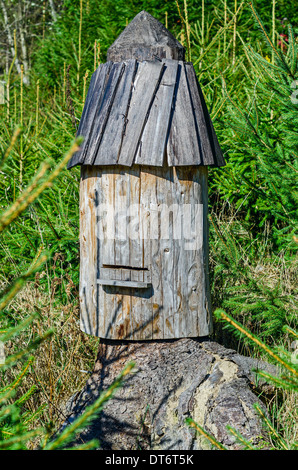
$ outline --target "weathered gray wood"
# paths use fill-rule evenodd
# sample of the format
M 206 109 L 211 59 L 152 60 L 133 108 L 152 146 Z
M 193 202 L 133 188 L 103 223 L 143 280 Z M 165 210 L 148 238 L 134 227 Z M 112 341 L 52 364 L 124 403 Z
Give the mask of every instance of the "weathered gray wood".
M 195 204 L 203 204 L 207 208 L 207 171 L 202 167 L 161 168 L 140 166 L 136 165 L 125 170 L 115 167 L 84 167 L 81 192 L 86 192 L 87 196 L 82 196 L 82 228 L 88 235 L 82 234 L 81 264 L 82 280 L 81 297 L 82 330 L 104 338 L 139 340 L 150 339 L 166 339 L 190 336 L 207 336 L 211 331 L 211 313 L 208 280 L 208 240 L 207 209 L 202 212 L 202 219 L 195 220 Z M 127 220 L 123 219 L 127 237 L 123 240 L 116 240 L 117 222 L 111 240 L 106 237 L 107 225 L 103 217 L 98 215 L 98 208 L 108 202 L 118 209 L 126 211 L 129 204 L 141 204 L 134 215 L 139 221 L 136 239 L 130 240 L 131 232 Z M 203 241 L 203 245 L 186 250 L 186 244 L 191 242 L 185 224 L 190 222 L 181 220 L 182 229 L 180 238 L 177 208 L 184 204 L 191 206 L 191 215 L 192 232 L 196 234 L 195 222 L 201 226 Z M 170 210 L 174 210 L 173 218 Z
M 85 166 L 83 166 L 81 170 L 80 197 L 80 258 L 82 261 L 80 264 L 80 290 L 79 294 L 80 302 L 80 326 L 82 330 L 89 334 L 98 334 L 98 326 L 101 331 L 102 325 L 98 325 L 100 318 L 97 314 L 97 282 L 98 272 L 97 274 L 98 264 L 97 262 L 98 254 L 96 239 L 96 208 L 95 191 L 97 179 L 96 169 Z
M 108 62 L 100 67 L 92 77 L 78 131 L 85 139 L 80 151 L 75 154 L 68 164 L 68 168 L 80 164 L 110 165 L 115 164 L 130 166 L 134 164 L 162 166 L 166 139 L 169 166 L 202 165 L 223 166 L 225 162 L 199 85 L 192 64 L 184 63 L 184 49 L 165 27 L 144 10 L 128 25 L 108 51 Z M 178 81 L 175 91 L 174 102 L 172 99 L 178 65 Z
M 201 98 L 199 93 L 197 81 L 194 69 L 192 64 L 185 64 L 188 85 L 188 89 L 191 96 L 193 106 L 195 122 L 199 145 L 200 153 L 202 159 L 202 163 L 210 165 L 214 164 L 214 157 L 211 145 L 210 138 L 208 131 L 205 114 L 202 105 Z
M 148 269 L 136 268 L 126 266 L 124 267 L 117 265 L 104 265 L 100 267 L 100 278 L 102 279 L 113 280 L 117 279 L 125 281 L 143 281 L 148 283 L 151 282 L 151 274 Z
M 205 315 L 205 320 L 202 316 L 204 323 L 204 332 L 208 331 L 213 332 L 213 322 L 211 306 L 211 298 L 209 276 L 209 233 L 208 210 L 208 167 L 204 167 L 201 172 L 201 183 L 203 211 L 203 242 L 202 257 L 204 265 L 203 268 L 205 288 L 205 294 L 202 299 L 202 305 L 204 309 Z
M 142 335 L 146 334 L 148 339 L 152 339 L 162 337 L 163 333 L 163 295 L 162 286 L 160 249 L 159 230 L 159 221 L 157 195 L 157 181 L 159 173 L 158 168 L 152 167 L 142 167 L 141 172 L 141 192 L 140 194 L 141 208 L 140 212 L 141 216 L 141 231 L 144 238 L 143 245 L 143 255 L 146 264 L 151 271 L 152 287 L 152 296 L 148 299 L 144 298 L 142 302 L 142 321 L 146 326 L 145 332 L 141 331 Z
M 106 80 L 109 75 L 110 70 L 112 66 L 112 62 L 108 62 L 99 69 L 97 80 L 94 85 L 94 91 L 90 97 L 90 101 L 87 105 L 88 109 L 86 113 L 86 123 L 84 127 L 85 131 L 84 140 L 82 151 L 80 159 L 80 163 L 86 164 L 89 159 L 90 162 L 93 158 L 93 154 L 89 151 L 89 147 L 91 142 L 93 130 L 96 125 L 96 115 L 99 105 L 102 101 L 104 97 L 105 93 Z
M 128 265 L 131 266 L 143 268 L 148 268 L 148 266 L 144 265 L 143 254 L 143 244 L 140 235 L 139 226 L 140 228 L 140 191 L 141 187 L 140 182 L 140 167 L 135 165 L 134 164 L 127 175 L 128 179 L 127 215 L 127 234 L 129 254 L 129 258 Z
M 78 164 L 83 163 L 84 159 L 83 157 L 84 153 L 85 146 L 88 145 L 88 137 L 93 120 L 96 108 L 95 105 L 96 101 L 101 94 L 103 90 L 104 84 L 104 78 L 107 72 L 111 65 L 111 63 L 109 62 L 105 64 L 100 64 L 96 71 L 92 75 L 85 102 L 77 133 L 77 136 L 80 136 L 84 138 L 84 140 L 79 151 L 74 154 L 69 162 L 67 167 L 68 169 Z
M 119 279 L 120 280 L 102 279 L 98 279 L 97 282 L 99 284 L 104 285 L 121 287 L 134 288 L 140 288 L 142 289 L 150 287 L 150 284 L 146 282 L 138 281 L 127 281 Z
M 185 67 L 183 62 L 179 62 L 177 78 L 176 96 L 175 97 L 173 106 L 174 108 L 167 147 L 168 165 L 171 166 L 195 165 L 202 164 L 202 159 L 201 150 L 198 142 L 196 124 L 194 119 L 192 103 L 188 87 L 185 71 Z
M 206 115 L 206 122 L 209 123 L 209 129 L 210 127 L 212 137 L 211 141 L 212 149 L 213 147 L 214 160 L 213 164 L 211 166 L 219 167 L 227 165 L 226 164 L 222 151 L 218 141 L 212 121 L 210 116 L 208 112 L 204 115 Z M 202 96 L 202 92 L 199 88 L 199 93 L 201 97 L 201 102 L 203 103 L 203 107 L 206 108 L 206 103 L 205 105 L 203 94 Z
M 97 177 L 95 182 L 97 198 L 96 217 L 97 224 L 96 229 L 96 238 L 97 256 L 96 260 L 97 268 L 97 278 L 101 276 L 103 264 L 114 265 L 114 240 L 108 237 L 109 223 L 114 222 L 109 213 L 104 212 L 100 209 L 105 208 L 113 207 L 114 201 L 114 193 L 115 189 L 114 184 L 115 179 L 110 167 L 102 168 L 96 167 L 92 167 L 94 173 Z M 103 310 L 111 312 L 111 316 L 106 317 L 98 308 L 95 313 L 98 317 L 98 322 L 100 326 L 100 331 L 104 331 L 108 335 L 113 335 L 115 328 L 116 314 L 118 310 L 118 301 L 121 300 L 113 295 L 107 295 L 109 288 L 106 288 L 106 292 L 98 286 L 97 299 L 98 305 L 101 305 Z M 110 277 L 116 277 L 115 269 L 110 268 Z M 112 234 L 114 228 L 112 223 L 111 228 Z
M 122 137 L 125 127 L 131 91 L 134 81 L 134 76 L 136 71 L 137 63 L 135 60 L 130 60 L 125 63 L 125 69 L 115 95 L 113 106 L 109 115 L 103 136 L 94 161 L 94 165 L 105 165 L 116 164 L 118 159 Z
M 92 125 L 92 131 L 88 137 L 88 154 L 85 150 L 85 156 L 84 163 L 88 165 L 93 164 L 96 157 L 97 150 L 98 148 L 104 132 L 106 123 L 108 119 L 113 102 L 120 80 L 124 70 L 124 64 L 113 64 L 109 74 L 104 92 L 98 102 Z
M 180 60 L 184 60 L 185 50 L 181 44 L 176 39 L 161 23 L 145 11 L 142 11 L 131 21 L 108 50 L 107 55 L 108 60 L 117 62 L 132 58 L 140 60 L 154 60 L 157 56 L 161 59 L 166 58 Z
M 132 166 L 133 164 L 163 166 L 165 148 L 167 148 L 168 162 L 170 166 L 202 165 L 223 166 L 225 163 L 202 93 L 198 84 L 192 64 L 167 59 L 162 61 L 148 62 L 137 62 L 133 60 L 114 64 L 108 63 L 100 68 L 90 86 L 79 129 L 85 140 L 80 151 L 75 154 L 68 164 L 69 168 L 77 164 L 118 165 Z
M 167 60 L 165 64 L 164 72 L 161 81 L 150 110 L 150 113 L 140 140 L 138 151 L 135 161 L 138 164 L 149 164 L 156 166 L 163 166 L 164 156 L 172 107 L 173 96 L 176 82 L 178 63 L 179 62 Z
M 129 108 L 127 116 L 127 122 L 121 148 L 118 164 L 122 165 L 131 166 L 134 161 L 135 157 L 145 124 L 150 111 L 150 107 L 154 98 L 163 70 L 164 66 L 162 62 L 157 61 L 155 62 L 141 62 L 138 64 L 138 68 L 135 79 Z
M 225 162 L 223 156 L 209 113 L 206 106 L 204 98 L 193 67 L 192 63 L 187 63 L 185 66 L 189 92 L 191 95 L 194 113 L 193 113 L 196 121 L 196 125 L 198 136 L 198 140 L 202 157 L 202 161 L 204 165 L 217 166 L 224 166 Z

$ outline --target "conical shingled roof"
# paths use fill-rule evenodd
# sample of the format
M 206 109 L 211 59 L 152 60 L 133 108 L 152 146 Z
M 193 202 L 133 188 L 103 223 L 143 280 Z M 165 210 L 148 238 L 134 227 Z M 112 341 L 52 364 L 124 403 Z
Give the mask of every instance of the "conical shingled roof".
M 113 59 L 99 66 L 92 76 L 77 135 L 85 137 L 80 150 L 75 153 L 69 163 L 68 168 L 78 165 L 118 165 L 131 166 L 135 164 L 157 166 L 167 165 L 172 166 L 198 165 L 223 166 L 225 162 L 192 64 L 173 58 L 163 58 L 164 54 L 179 55 L 178 41 L 167 31 L 165 27 L 146 12 L 141 12 L 127 27 L 108 51 L 108 58 Z M 118 61 L 119 45 L 123 46 L 124 58 Z M 136 33 L 141 24 L 147 33 L 142 36 Z M 142 53 L 146 58 L 152 49 L 155 55 L 148 60 L 142 60 Z M 131 58 L 129 51 L 136 51 Z M 155 42 L 151 49 L 150 42 Z M 131 48 L 128 44 L 131 37 Z M 135 45 L 137 36 L 139 43 Z
M 162 23 L 145 11 L 141 11 L 127 26 L 108 50 L 107 59 L 115 62 L 132 58 L 144 60 L 153 60 L 157 56 L 162 59 L 167 58 L 179 60 L 184 60 L 185 56 L 185 49 L 165 27 Z

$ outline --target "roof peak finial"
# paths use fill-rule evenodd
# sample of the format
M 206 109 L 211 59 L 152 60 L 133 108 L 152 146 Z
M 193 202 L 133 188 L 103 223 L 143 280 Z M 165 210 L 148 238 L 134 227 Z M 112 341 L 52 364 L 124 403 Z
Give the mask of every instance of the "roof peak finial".
M 135 17 L 127 26 L 108 50 L 107 59 L 114 62 L 118 62 L 129 59 L 134 58 L 140 61 L 147 60 L 154 60 L 154 58 L 184 60 L 185 54 L 185 49 L 166 28 L 163 24 L 147 12 L 143 10 L 135 16 Z

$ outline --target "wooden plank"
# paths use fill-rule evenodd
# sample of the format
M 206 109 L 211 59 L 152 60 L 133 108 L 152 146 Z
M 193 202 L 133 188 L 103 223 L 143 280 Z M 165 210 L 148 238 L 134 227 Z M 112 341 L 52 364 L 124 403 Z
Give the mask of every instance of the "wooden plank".
M 109 165 L 118 163 L 129 166 L 134 162 L 143 165 L 148 164 L 162 166 L 166 140 L 169 165 L 201 165 L 223 166 L 225 162 L 202 92 L 196 77 L 193 65 L 167 59 L 160 62 L 138 62 L 132 59 L 122 63 L 107 63 L 100 66 L 92 76 L 77 134 L 85 137 L 80 150 L 75 153 L 69 163 L 68 168 L 81 164 Z
M 183 62 L 179 62 L 177 78 L 177 83 L 173 105 L 172 121 L 171 122 L 169 136 L 167 144 L 168 165 L 171 166 L 197 165 L 201 164 L 201 150 L 198 143 L 198 139 L 196 125 L 193 113 L 193 109 L 191 99 L 188 88 L 184 64 Z
M 138 68 L 135 79 L 127 117 L 127 122 L 123 139 L 118 163 L 121 165 L 131 166 L 135 158 L 139 143 L 153 99 L 155 95 L 164 66 L 162 62 L 156 61 L 158 62 L 142 62 L 138 63 Z
M 206 230 L 208 226 L 207 213 L 207 198 L 206 167 L 196 167 L 195 169 L 183 168 L 176 169 L 183 195 L 184 203 L 187 207 L 188 211 L 184 211 L 183 232 L 183 237 L 180 254 L 183 258 L 182 262 L 178 264 L 178 278 L 177 288 L 180 283 L 182 296 L 182 303 L 180 313 L 180 336 L 192 337 L 209 335 L 211 331 L 209 327 L 208 320 L 211 310 L 209 300 L 206 295 L 206 279 L 208 267 L 208 257 L 206 258 Z
M 92 96 L 94 92 L 96 86 L 96 82 L 99 82 L 99 76 L 102 72 L 103 64 L 100 64 L 98 68 L 96 70 L 92 75 L 89 86 L 85 101 L 84 106 L 79 125 L 77 132 L 77 136 L 81 136 L 85 138 L 86 132 L 88 129 L 88 121 L 87 117 L 90 111 L 92 99 Z
M 136 281 L 126 281 L 119 279 L 120 280 L 104 279 L 98 279 L 97 282 L 98 284 L 112 286 L 124 287 L 133 288 L 140 288 L 142 289 L 150 287 L 150 286 L 151 285 L 146 282 Z
M 157 181 L 157 201 L 159 208 L 160 238 L 161 276 L 161 280 L 163 296 L 163 334 L 165 338 L 175 338 L 174 323 L 174 315 L 175 311 L 174 306 L 175 290 L 174 275 L 176 267 L 174 264 L 173 247 L 173 222 L 177 214 L 173 214 L 173 196 L 174 187 L 173 180 L 173 168 L 163 168 L 159 173 Z
M 125 65 L 125 69 L 116 92 L 112 108 L 108 118 L 104 133 L 102 138 L 94 161 L 94 165 L 105 165 L 116 164 L 121 147 L 122 135 L 124 131 L 130 96 L 137 65 L 136 60 L 129 60 Z
M 114 201 L 115 182 L 114 173 L 114 167 L 105 167 L 104 169 L 100 169 L 100 174 L 98 182 L 99 190 L 103 195 L 98 206 L 97 210 L 98 234 L 101 248 L 100 253 L 100 267 L 104 264 L 109 265 L 115 265 L 115 232 L 114 209 L 115 202 Z
M 96 177 L 90 168 L 82 166 L 81 171 L 80 194 L 80 286 L 79 294 L 80 302 L 80 326 L 81 330 L 89 334 L 98 335 L 97 297 L 97 255 L 96 232 L 96 214 L 94 201 L 95 197 L 94 191 L 95 187 Z
M 114 241 L 109 239 L 109 234 L 107 231 L 109 220 L 109 214 L 101 209 L 108 207 L 113 203 L 113 176 L 110 172 L 98 167 L 90 167 L 97 176 L 96 185 L 96 207 L 97 235 L 98 257 L 98 273 L 97 278 L 101 277 L 102 267 L 102 261 L 105 256 L 113 257 L 114 247 Z M 113 320 L 117 307 L 114 296 L 108 293 L 108 287 L 104 288 L 97 284 L 98 290 L 97 300 L 98 329 L 98 336 L 103 337 L 107 337 L 114 334 L 114 322 Z M 111 278 L 113 275 L 113 271 L 111 268 L 110 274 Z M 105 311 L 109 311 L 109 316 L 105 315 Z
M 141 204 L 143 208 L 142 224 L 143 226 L 142 230 L 145 237 L 144 244 L 144 258 L 148 263 L 152 278 L 152 293 L 151 302 L 144 302 L 143 307 L 143 314 L 144 322 L 151 322 L 151 331 L 152 339 L 164 338 L 164 324 L 163 319 L 165 307 L 163 296 L 162 274 L 161 251 L 161 246 L 159 236 L 158 196 L 158 185 L 157 181 L 158 177 L 162 172 L 161 168 L 153 167 L 142 167 L 141 176 Z
M 203 306 L 203 310 L 202 314 L 199 318 L 199 326 L 200 336 L 205 336 L 209 335 L 213 332 L 213 328 L 212 309 L 210 288 L 209 275 L 209 236 L 208 213 L 208 167 L 200 167 L 201 178 L 202 192 L 203 214 L 203 243 L 202 250 L 204 266 L 203 265 L 204 279 L 204 285 L 202 289 L 204 293 Z
M 204 99 L 203 94 L 197 79 L 193 65 L 189 63 L 185 65 L 186 72 L 189 90 L 191 95 L 199 140 L 200 149 L 202 157 L 202 163 L 205 165 L 225 166 L 225 163 L 221 149 L 219 145 L 209 113 Z
M 187 314 L 187 299 L 185 295 L 185 287 L 187 275 L 187 255 L 184 249 L 182 228 L 181 226 L 180 236 L 179 238 L 177 233 L 176 236 L 173 240 L 173 246 L 172 250 L 173 262 L 175 268 L 173 274 L 174 295 L 173 306 L 173 317 L 171 321 L 172 330 L 173 330 L 174 337 L 184 337 L 183 319 Z M 187 179 L 184 186 L 183 177 L 184 175 L 183 168 L 171 168 L 173 182 L 172 197 L 172 203 L 182 206 L 179 215 L 181 223 L 183 209 L 183 205 L 187 201 L 188 183 Z M 182 170 L 182 178 L 180 178 L 181 172 Z
M 129 194 L 127 210 L 128 217 L 127 224 L 127 234 L 129 245 L 129 266 L 143 268 L 149 267 L 144 264 L 142 252 L 142 241 L 140 238 L 140 167 L 134 164 L 128 171 Z
M 177 174 L 179 178 L 183 193 L 184 204 L 183 219 L 183 229 L 182 248 L 184 255 L 184 272 L 180 272 L 183 285 L 183 295 L 185 299 L 185 308 L 186 314 L 184 315 L 183 309 L 180 313 L 181 334 L 186 337 L 190 337 L 199 336 L 199 331 L 198 324 L 201 313 L 201 307 L 200 300 L 203 294 L 201 286 L 203 261 L 202 250 L 200 244 L 203 221 L 201 217 L 202 213 L 201 208 L 202 201 L 201 170 L 199 166 L 194 168 L 181 168 L 177 169 Z M 187 180 L 188 184 L 184 184 Z
M 130 202 L 130 173 L 124 168 L 116 167 L 114 171 L 114 204 L 116 221 L 115 219 L 115 238 L 114 243 L 115 259 L 114 261 L 115 265 L 124 266 L 131 266 L 130 261 L 130 250 L 127 229 L 127 213 Z M 119 307 L 118 315 L 115 324 L 115 338 L 129 339 L 132 337 L 133 325 L 133 319 L 131 315 L 131 290 L 121 288 L 118 292 L 116 296 Z
M 114 239 L 113 214 L 102 212 L 102 208 L 99 204 L 106 205 L 106 208 L 114 206 L 114 180 L 113 167 L 97 168 L 99 167 L 92 167 L 94 172 L 97 170 L 99 175 L 97 183 L 99 197 L 97 214 L 98 240 L 98 244 L 100 247 L 98 260 L 99 266 L 99 273 L 97 278 L 101 276 L 102 268 L 102 264 L 106 263 L 113 265 L 115 256 L 114 253 Z M 98 336 L 103 337 L 113 337 L 115 334 L 115 321 L 118 312 L 121 307 L 118 303 L 113 291 L 111 288 L 98 285 L 98 315 L 100 319 L 100 323 L 101 327 Z M 115 273 L 111 267 L 110 274 L 111 278 Z M 107 227 L 111 222 L 111 228 Z
M 108 78 L 107 78 L 105 87 L 97 106 L 93 121 L 91 130 L 88 136 L 88 149 L 85 150 L 84 155 L 84 163 L 88 165 L 92 165 L 96 156 L 97 150 L 104 132 L 106 123 L 108 119 L 119 83 L 124 70 L 124 64 L 120 63 L 117 63 L 112 65 Z
M 68 163 L 67 167 L 68 169 L 78 164 L 83 163 L 83 153 L 84 149 L 87 144 L 87 138 L 89 131 L 91 125 L 93 120 L 96 109 L 96 103 L 95 94 L 98 98 L 102 92 L 102 90 L 104 83 L 104 78 L 108 69 L 110 68 L 110 62 L 106 64 L 101 64 L 98 68 L 92 75 L 86 98 L 83 110 L 78 129 L 76 135 L 85 138 L 81 146 L 79 151 L 74 154 Z
M 115 192 L 114 196 L 115 206 L 115 239 L 114 243 L 115 249 L 115 265 L 130 266 L 130 256 L 129 241 L 127 231 L 127 213 L 130 202 L 130 174 L 123 169 L 116 169 L 114 174 L 115 180 Z
M 150 208 L 151 194 L 150 190 L 152 182 L 155 184 L 154 177 L 150 174 L 146 174 L 146 168 L 140 167 L 139 214 L 140 223 L 139 228 L 141 249 L 142 267 L 149 269 L 143 271 L 144 278 L 144 282 L 152 283 L 152 286 L 145 292 L 140 291 L 135 294 L 138 296 L 132 299 L 132 313 L 136 320 L 135 323 L 136 327 L 134 333 L 134 339 L 139 340 L 147 339 L 152 340 L 152 327 L 154 320 L 154 315 L 152 307 L 152 301 L 155 290 L 153 285 L 153 281 L 151 277 L 151 255 L 150 251 L 151 247 L 150 232 Z
M 208 112 L 206 119 L 206 120 L 209 124 L 211 132 L 212 138 L 212 143 L 214 147 L 215 160 L 214 165 L 215 166 L 219 167 L 227 165 L 226 164 L 222 151 L 218 141 L 212 121 L 210 116 Z M 201 99 L 204 99 L 201 91 L 199 88 L 200 93 L 202 97 Z
M 144 129 L 139 145 L 135 163 L 159 166 L 163 166 L 169 123 L 171 114 L 173 97 L 176 81 L 178 65 L 178 61 L 168 60 L 164 62 L 165 66 L 160 85 L 157 91 L 151 107 L 149 116 Z
M 202 158 L 202 164 L 207 164 L 211 165 L 214 164 L 214 154 L 212 149 L 205 116 L 206 108 L 204 113 L 203 105 L 199 91 L 197 79 L 192 64 L 186 64 L 185 66 L 186 72 L 189 91 L 191 95 L 193 105 L 197 131 L 199 142 L 200 149 L 200 153 Z
M 139 165 L 134 165 L 129 169 L 130 177 L 130 187 L 129 192 L 130 196 L 129 217 L 129 223 L 127 228 L 127 232 L 129 240 L 129 262 L 131 266 L 142 268 L 137 270 L 131 270 L 131 279 L 143 283 L 148 286 L 146 290 L 141 288 L 133 291 L 130 300 L 130 310 L 133 340 L 148 338 L 147 339 L 151 338 L 151 324 L 146 315 L 146 305 L 151 304 L 150 297 L 150 293 L 151 287 L 150 282 L 146 282 L 144 278 L 144 272 L 148 267 L 143 256 L 143 241 L 141 237 L 141 210 L 140 206 L 141 196 L 141 171 Z
M 106 80 L 112 66 L 111 62 L 108 62 L 98 69 L 99 71 L 91 93 L 90 94 L 90 101 L 88 97 L 88 100 L 86 114 L 84 118 L 84 124 L 82 124 L 82 132 L 84 132 L 84 141 L 81 148 L 80 163 L 84 165 L 87 154 L 89 147 L 90 141 L 90 137 L 92 134 L 95 116 L 97 111 L 98 105 L 101 101 L 105 91 Z

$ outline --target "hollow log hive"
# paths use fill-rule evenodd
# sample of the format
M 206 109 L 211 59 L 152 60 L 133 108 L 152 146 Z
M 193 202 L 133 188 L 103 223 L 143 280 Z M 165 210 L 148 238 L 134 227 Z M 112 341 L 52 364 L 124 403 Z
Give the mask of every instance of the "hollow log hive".
M 80 293 L 81 329 L 87 333 L 108 339 L 146 340 L 206 336 L 212 332 L 212 321 L 208 273 L 207 168 L 224 166 L 225 162 L 192 64 L 184 61 L 184 48 L 155 18 L 143 11 L 128 25 L 108 51 L 107 62 L 99 66 L 92 76 L 77 134 L 85 138 L 82 146 L 69 162 L 68 168 L 81 164 L 80 203 Z

